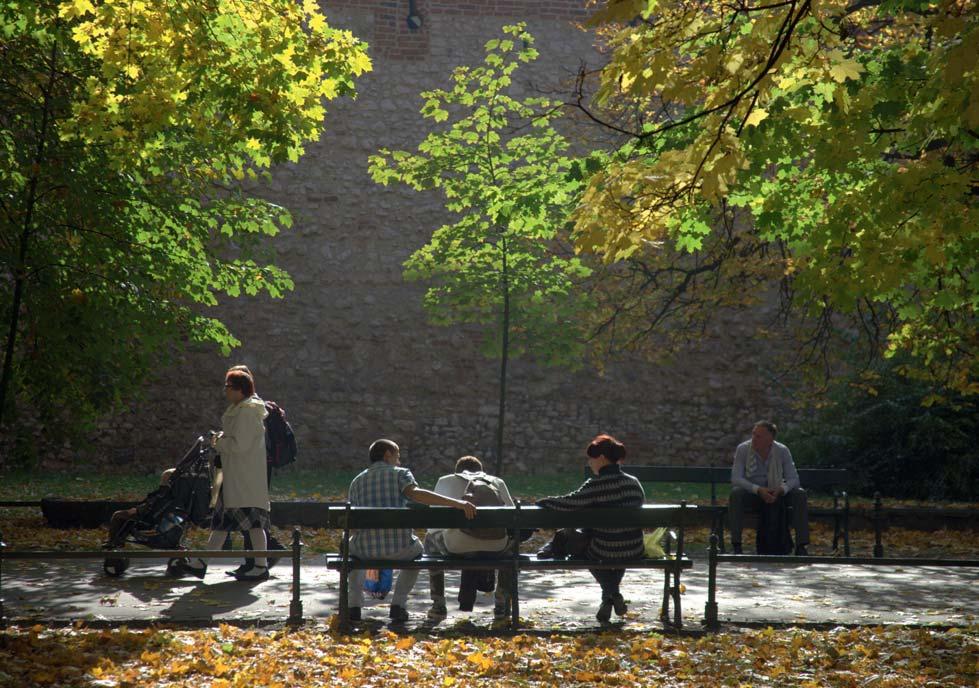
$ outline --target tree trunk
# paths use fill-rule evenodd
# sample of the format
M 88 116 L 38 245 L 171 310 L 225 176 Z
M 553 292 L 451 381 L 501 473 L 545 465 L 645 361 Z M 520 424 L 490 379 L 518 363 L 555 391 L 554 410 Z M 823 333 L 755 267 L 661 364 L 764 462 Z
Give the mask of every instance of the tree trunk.
M 49 122 L 51 104 L 56 76 L 57 44 L 53 44 L 51 52 L 51 59 L 48 84 L 44 94 L 41 116 L 41 123 L 36 151 L 32 167 L 25 207 L 25 218 L 20 238 L 18 260 L 14 270 L 15 281 L 8 334 L 5 349 L 2 373 L 0 377 L 0 427 L 2 427 L 5 408 L 7 404 L 7 393 L 11 386 L 13 374 L 13 358 L 19 321 L 19 315 L 25 287 L 27 267 L 28 247 L 32 231 L 33 218 L 36 202 L 39 177 L 44 158 Z
M 495 474 L 501 477 L 503 462 L 503 443 L 506 402 L 506 385 L 509 339 L 509 320 L 510 312 L 508 274 L 507 251 L 506 241 L 504 237 L 501 241 L 502 253 L 502 280 L 503 302 L 502 339 L 500 377 L 498 423 L 496 437 L 496 455 Z

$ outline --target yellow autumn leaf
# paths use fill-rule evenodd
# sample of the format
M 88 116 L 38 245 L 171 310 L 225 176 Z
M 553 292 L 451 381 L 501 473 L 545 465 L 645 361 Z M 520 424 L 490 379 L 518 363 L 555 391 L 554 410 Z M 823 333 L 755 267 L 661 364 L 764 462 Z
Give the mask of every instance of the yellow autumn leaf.
M 750 127 L 757 126 L 762 121 L 768 118 L 769 114 L 765 109 L 755 107 L 745 120 L 745 126 Z
M 737 73 L 744 61 L 744 56 L 740 54 L 736 54 L 728 60 L 724 65 L 725 70 L 732 75 Z
M 847 80 L 858 80 L 864 69 L 860 63 L 854 60 L 848 59 L 844 59 L 831 66 L 829 72 L 834 81 L 841 83 Z
M 371 71 L 372 67 L 372 63 L 370 58 L 366 52 L 356 52 L 350 56 L 350 66 L 354 75 L 358 75 L 367 71 Z
M 59 16 L 63 18 L 71 18 L 80 17 L 90 13 L 95 13 L 95 8 L 91 0 L 71 0 L 72 1 L 62 3 L 59 9 Z
M 322 15 L 317 13 L 310 19 L 308 24 L 310 29 L 311 30 L 318 33 L 323 31 L 326 27 L 326 23 L 325 19 Z
M 487 671 L 494 666 L 495 662 L 492 658 L 488 657 L 480 652 L 476 652 L 467 656 L 466 659 L 477 666 L 483 671 Z

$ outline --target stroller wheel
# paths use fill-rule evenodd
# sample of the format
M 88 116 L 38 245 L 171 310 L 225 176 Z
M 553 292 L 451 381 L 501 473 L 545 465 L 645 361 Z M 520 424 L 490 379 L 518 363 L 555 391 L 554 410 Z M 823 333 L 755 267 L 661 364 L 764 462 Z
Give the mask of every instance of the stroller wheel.
M 106 574 L 113 577 L 119 577 L 126 571 L 129 565 L 129 558 L 105 558 L 103 568 Z

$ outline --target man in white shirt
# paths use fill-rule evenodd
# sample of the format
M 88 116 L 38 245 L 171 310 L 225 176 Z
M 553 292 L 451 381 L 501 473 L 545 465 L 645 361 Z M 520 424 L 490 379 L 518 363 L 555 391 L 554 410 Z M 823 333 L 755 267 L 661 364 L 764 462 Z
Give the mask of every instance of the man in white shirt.
M 491 502 L 496 501 L 498 506 L 514 506 L 513 500 L 505 483 L 502 479 L 483 472 L 482 462 L 474 456 L 465 456 L 456 461 L 455 472 L 440 477 L 433 491 L 437 494 L 454 499 L 474 501 L 479 507 L 479 492 L 487 496 L 481 506 L 495 506 Z M 467 532 L 459 529 L 430 529 L 427 534 L 424 545 L 426 554 L 440 556 L 500 557 L 510 545 L 510 540 L 505 531 L 494 532 L 493 529 Z M 445 596 L 444 571 L 430 571 L 431 596 L 433 603 L 428 616 L 432 621 L 441 621 L 447 614 Z M 495 591 L 494 617 L 501 619 L 508 617 L 511 596 L 509 572 L 500 570 Z M 471 611 L 475 599 L 477 581 L 484 572 L 476 571 L 463 571 L 459 595 L 460 610 Z
M 805 555 L 809 539 L 807 497 L 801 486 L 799 476 L 788 447 L 776 441 L 777 428 L 774 423 L 762 420 L 753 426 L 751 439 L 740 444 L 736 449 L 731 474 L 732 490 L 729 501 L 729 513 L 732 548 L 735 554 L 742 553 L 743 514 L 747 511 L 759 511 L 762 504 L 774 504 L 779 499 L 784 497 L 792 507 L 792 524 L 796 537 L 795 555 Z

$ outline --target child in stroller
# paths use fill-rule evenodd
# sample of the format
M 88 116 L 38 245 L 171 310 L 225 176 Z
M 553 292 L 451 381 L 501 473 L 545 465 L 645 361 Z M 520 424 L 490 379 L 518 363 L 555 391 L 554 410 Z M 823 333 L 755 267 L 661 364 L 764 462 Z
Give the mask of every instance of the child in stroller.
M 212 499 L 211 486 L 214 473 L 213 450 L 210 442 L 202 435 L 197 438 L 194 444 L 176 466 L 162 473 L 160 487 L 147 495 L 141 503 L 132 508 L 114 512 L 111 518 L 108 539 L 103 545 L 103 549 L 123 549 L 127 543 L 143 545 L 152 549 L 182 549 L 187 527 L 192 524 L 204 527 L 208 526 Z M 121 576 L 128 567 L 130 561 L 124 557 L 106 557 L 103 569 L 109 576 Z M 168 574 L 178 560 L 172 558 L 168 563 Z

